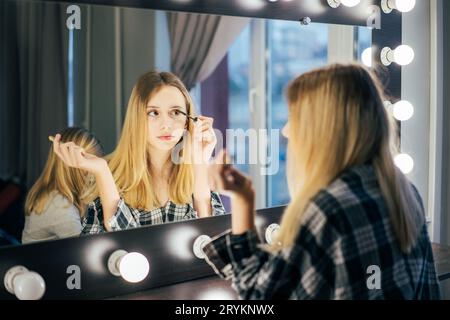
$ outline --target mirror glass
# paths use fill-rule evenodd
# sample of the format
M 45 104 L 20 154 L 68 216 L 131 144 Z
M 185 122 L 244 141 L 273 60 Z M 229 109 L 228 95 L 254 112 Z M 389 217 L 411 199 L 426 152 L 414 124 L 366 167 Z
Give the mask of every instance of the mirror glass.
M 224 214 L 230 211 L 228 198 L 209 189 L 207 163 L 222 148 L 226 148 L 236 167 L 251 177 L 257 194 L 256 209 L 277 206 L 290 202 L 286 181 L 286 141 L 280 133 L 288 117 L 284 90 L 289 81 L 304 72 L 331 62 L 361 60 L 371 45 L 371 32 L 369 28 L 312 23 L 303 25 L 297 21 L 275 20 L 91 5 L 75 5 L 66 3 L 6 0 L 0 3 L 1 28 L 0 75 L 0 245 L 30 243 L 131 228 Z M 203 132 L 203 140 L 195 142 L 194 128 Z

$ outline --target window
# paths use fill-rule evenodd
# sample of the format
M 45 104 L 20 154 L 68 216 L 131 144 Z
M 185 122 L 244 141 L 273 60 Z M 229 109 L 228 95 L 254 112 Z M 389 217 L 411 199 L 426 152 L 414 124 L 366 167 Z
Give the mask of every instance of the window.
M 244 143 L 236 143 L 228 150 L 232 156 L 245 154 L 246 163 L 235 163 L 237 168 L 251 175 L 257 195 L 256 208 L 284 205 L 290 201 L 286 177 L 286 161 L 287 141 L 280 133 L 288 118 L 288 109 L 285 97 L 285 90 L 288 83 L 297 76 L 309 70 L 326 65 L 330 61 L 342 58 L 334 56 L 341 53 L 340 48 L 348 44 L 329 40 L 330 36 L 340 30 L 338 26 L 332 26 L 324 24 L 311 24 L 307 26 L 302 26 L 296 21 L 254 19 L 235 41 L 228 53 L 229 92 L 228 129 L 240 129 L 245 131 L 256 125 L 270 130 L 279 130 L 278 152 L 273 149 L 274 144 L 268 143 L 267 156 L 278 156 L 279 167 L 275 174 L 262 177 L 249 165 L 249 142 L 247 137 Z M 351 54 L 350 60 L 355 54 L 360 62 L 363 50 L 371 47 L 372 39 L 372 29 L 364 27 L 358 27 L 353 30 L 343 30 L 352 34 L 348 41 L 355 41 L 354 50 Z M 261 83 L 265 84 L 263 92 L 257 91 L 264 98 L 261 105 L 257 104 L 258 109 L 249 110 L 249 101 L 250 91 L 255 90 L 255 82 L 258 89 Z M 330 45 L 333 50 L 329 51 Z
M 362 63 L 362 55 L 365 49 L 370 48 L 371 48 L 372 44 L 372 29 L 367 27 L 358 27 L 356 30 L 356 38 L 355 40 L 357 44 L 357 60 Z
M 250 49 L 250 26 L 247 26 L 233 44 L 228 53 L 229 95 L 229 104 L 228 111 L 229 123 L 228 128 L 234 130 L 241 129 L 245 131 L 250 128 L 249 93 Z M 236 159 L 237 154 L 245 155 L 245 163 L 241 163 L 237 162 L 235 166 L 240 170 L 248 174 L 249 172 L 249 142 L 247 138 L 244 145 L 239 143 L 234 144 L 234 148 L 229 149 L 230 155 Z
M 328 26 L 323 24 L 312 24 L 308 26 L 301 27 L 298 22 L 277 20 L 267 21 L 268 49 L 269 54 L 268 69 L 269 82 L 268 85 L 268 125 L 270 129 L 280 129 L 279 152 L 279 171 L 274 175 L 268 176 L 267 193 L 267 206 L 273 206 L 284 205 L 290 201 L 286 177 L 286 159 L 287 141 L 281 134 L 281 130 L 287 121 L 288 113 L 287 104 L 285 100 L 285 89 L 288 82 L 297 76 L 313 68 L 322 66 L 328 63 Z

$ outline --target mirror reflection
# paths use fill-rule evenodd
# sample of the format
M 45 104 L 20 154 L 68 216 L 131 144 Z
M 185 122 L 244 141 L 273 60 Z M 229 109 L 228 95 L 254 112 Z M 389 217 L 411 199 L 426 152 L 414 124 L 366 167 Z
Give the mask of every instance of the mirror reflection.
M 371 46 L 371 29 L 319 24 L 302 25 L 298 22 L 88 5 L 7 0 L 0 4 L 1 13 L 6 18 L 0 22 L 7 32 L 1 36 L 2 58 L 1 93 L 2 97 L 0 146 L 3 155 L 0 161 L 0 245 L 25 243 L 98 233 L 225 214 L 229 211 L 229 199 L 210 189 L 208 166 L 220 149 L 226 149 L 236 167 L 253 179 L 257 209 L 289 203 L 285 171 L 286 141 L 280 131 L 288 118 L 284 90 L 289 81 L 301 73 L 329 62 L 359 60 L 364 50 Z

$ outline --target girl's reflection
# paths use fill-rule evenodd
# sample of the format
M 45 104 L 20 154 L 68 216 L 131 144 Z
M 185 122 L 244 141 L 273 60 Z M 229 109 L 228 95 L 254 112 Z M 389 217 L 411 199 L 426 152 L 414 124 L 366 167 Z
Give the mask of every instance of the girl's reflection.
M 39 178 L 28 193 L 25 205 L 25 225 L 22 236 L 22 243 L 28 243 L 36 241 L 55 239 L 79 235 L 81 231 L 81 226 L 80 217 L 85 211 L 87 203 L 81 198 L 82 190 L 86 183 L 88 176 L 88 172 L 77 169 L 68 167 L 54 154 L 53 150 L 50 149 L 47 161 L 45 165 L 44 170 Z M 60 134 L 60 138 L 61 143 L 72 141 L 88 152 L 100 157 L 103 156 L 103 150 L 98 140 L 90 133 L 86 130 L 81 128 L 67 128 Z
M 91 154 L 73 142 L 62 143 L 58 134 L 54 139 L 54 152 L 69 166 L 86 170 L 94 175 L 96 183 L 91 185 L 86 192 L 86 197 L 92 201 L 83 220 L 83 233 L 97 233 L 105 231 L 118 230 L 159 223 L 223 214 L 224 210 L 218 194 L 210 190 L 208 179 L 208 162 L 216 144 L 216 137 L 212 127 L 213 119 L 201 116 L 194 118 L 194 107 L 188 92 L 183 84 L 175 75 L 165 72 L 150 71 L 139 78 L 133 90 L 129 101 L 122 134 L 115 151 L 104 159 Z

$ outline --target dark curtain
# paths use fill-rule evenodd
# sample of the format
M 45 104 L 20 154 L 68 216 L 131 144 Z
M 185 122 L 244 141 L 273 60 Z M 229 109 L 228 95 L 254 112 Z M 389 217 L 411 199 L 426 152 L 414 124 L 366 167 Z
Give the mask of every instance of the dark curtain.
M 0 6 L 2 17 L 2 59 L 0 63 L 2 68 L 1 99 L 2 103 L 1 108 L 2 122 L 0 146 L 2 153 L 0 165 L 2 176 L 17 176 L 26 187 L 30 187 L 40 175 L 46 160 L 50 146 L 48 136 L 53 135 L 67 126 L 67 66 L 68 30 L 66 26 L 66 5 L 53 3 L 2 1 Z

